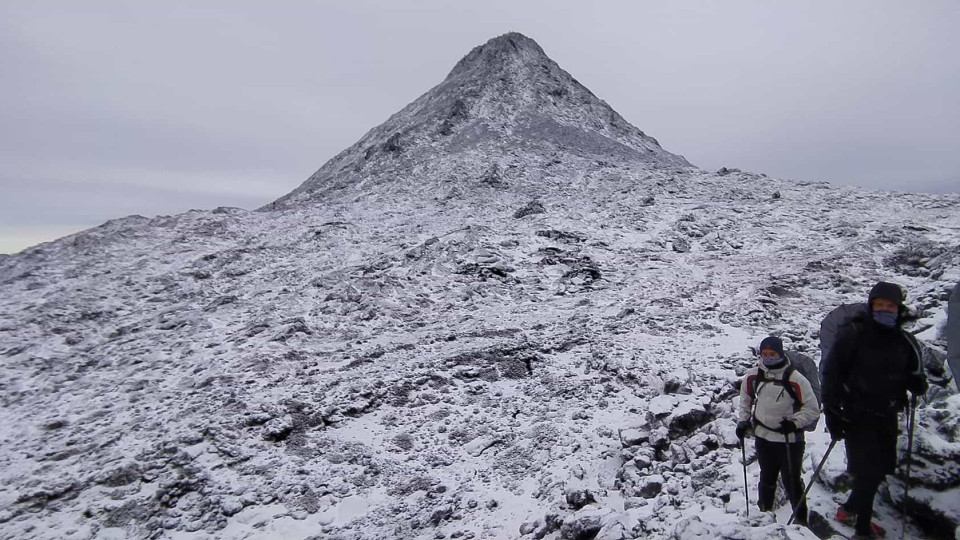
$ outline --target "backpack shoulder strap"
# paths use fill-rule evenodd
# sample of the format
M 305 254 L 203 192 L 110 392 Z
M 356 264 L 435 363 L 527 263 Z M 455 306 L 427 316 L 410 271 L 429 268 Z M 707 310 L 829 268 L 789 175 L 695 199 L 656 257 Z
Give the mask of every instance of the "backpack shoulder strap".
M 918 368 L 917 373 L 923 373 L 923 354 L 921 346 L 915 337 L 909 332 L 901 329 L 902 334 L 910 346 L 917 360 L 917 366 Z
M 748 375 L 746 379 L 747 388 L 747 392 L 751 399 L 755 401 L 756 400 L 757 390 L 758 383 L 763 381 L 763 377 L 762 370 L 758 370 L 757 374 L 752 375 Z
M 784 389 L 794 402 L 796 407 L 802 406 L 802 402 L 799 397 L 793 383 L 789 382 L 792 375 L 797 369 L 791 364 L 785 368 L 782 378 L 782 385 Z

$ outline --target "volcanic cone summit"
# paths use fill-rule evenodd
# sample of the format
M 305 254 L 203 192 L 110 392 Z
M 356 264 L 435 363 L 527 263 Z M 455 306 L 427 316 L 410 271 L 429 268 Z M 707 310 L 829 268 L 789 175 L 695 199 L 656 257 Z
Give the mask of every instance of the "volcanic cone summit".
M 385 182 L 393 184 L 414 179 L 419 187 L 448 176 L 452 167 L 464 168 L 482 177 L 486 164 L 497 163 L 516 170 L 515 184 L 523 184 L 545 163 L 558 160 L 611 160 L 649 165 L 691 166 L 683 157 L 663 150 L 655 139 L 638 130 L 549 58 L 535 41 L 518 33 L 507 33 L 475 48 L 457 63 L 445 80 L 365 135 L 358 142 L 328 162 L 296 190 L 268 206 L 273 209 L 329 196 L 345 187 L 363 181 L 375 185 Z

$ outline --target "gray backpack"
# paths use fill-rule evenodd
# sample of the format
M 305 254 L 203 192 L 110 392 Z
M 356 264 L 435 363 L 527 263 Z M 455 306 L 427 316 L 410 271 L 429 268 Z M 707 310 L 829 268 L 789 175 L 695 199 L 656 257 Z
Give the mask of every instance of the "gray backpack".
M 797 371 L 806 378 L 809 382 L 817 399 L 818 403 L 822 408 L 821 387 L 817 365 L 812 358 L 796 351 L 786 351 L 786 354 L 790 361 Z
M 842 304 L 828 313 L 821 322 L 819 335 L 820 343 L 819 347 L 821 351 L 821 366 L 828 355 L 839 334 L 841 329 L 858 317 L 869 315 L 869 309 L 866 303 L 853 303 L 849 304 Z

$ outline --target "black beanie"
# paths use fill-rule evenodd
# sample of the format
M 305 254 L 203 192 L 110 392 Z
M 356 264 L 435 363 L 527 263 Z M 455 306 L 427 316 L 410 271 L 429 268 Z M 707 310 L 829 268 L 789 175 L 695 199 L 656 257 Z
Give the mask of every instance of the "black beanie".
M 872 309 L 874 300 L 878 298 L 886 299 L 891 301 L 902 307 L 903 305 L 903 292 L 899 285 L 887 282 L 878 282 L 871 290 L 868 297 L 868 305 Z
M 772 349 L 779 354 L 780 357 L 785 357 L 782 340 L 780 338 L 773 336 L 768 336 L 762 340 L 759 349 L 762 353 L 763 348 L 768 348 Z

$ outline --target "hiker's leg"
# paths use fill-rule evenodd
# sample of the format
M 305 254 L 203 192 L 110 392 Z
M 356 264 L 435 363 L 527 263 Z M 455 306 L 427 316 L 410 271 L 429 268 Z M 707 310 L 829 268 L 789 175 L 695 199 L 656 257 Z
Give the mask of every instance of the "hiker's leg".
M 881 430 L 876 424 L 870 425 L 861 424 L 849 430 L 846 439 L 848 469 L 853 477 L 853 489 L 844 509 L 857 515 L 855 529 L 857 533 L 867 535 L 871 533 L 872 508 L 876 493 L 889 467 L 888 448 L 890 442 L 881 440 Z
M 760 468 L 760 475 L 758 489 L 758 506 L 761 511 L 771 511 L 774 506 L 777 483 L 777 479 L 780 472 L 780 461 L 779 456 L 781 443 L 774 443 L 757 436 L 756 441 L 756 449 L 758 461 Z
M 790 467 L 782 469 L 788 471 L 792 471 L 792 478 L 786 478 L 790 475 L 784 475 L 784 484 L 790 499 L 792 507 L 796 510 L 796 520 L 802 522 L 807 522 L 807 510 L 806 503 L 802 498 L 804 487 L 802 480 L 802 466 L 805 443 L 801 441 L 793 443 L 789 443 L 789 451 Z
M 855 478 L 854 489 L 857 494 L 856 506 L 852 509 L 857 514 L 855 529 L 855 533 L 863 535 L 869 535 L 872 531 L 871 522 L 872 524 L 873 506 L 874 500 L 880 484 L 884 477 L 882 476 L 872 476 L 862 475 L 859 477 Z

